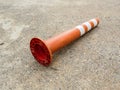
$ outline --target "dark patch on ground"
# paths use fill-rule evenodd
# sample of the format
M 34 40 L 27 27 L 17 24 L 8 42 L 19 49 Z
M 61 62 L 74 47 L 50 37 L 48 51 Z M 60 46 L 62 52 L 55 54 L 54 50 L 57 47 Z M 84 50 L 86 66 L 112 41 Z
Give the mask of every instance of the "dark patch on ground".
M 4 43 L 0 43 L 0 45 L 4 45 Z

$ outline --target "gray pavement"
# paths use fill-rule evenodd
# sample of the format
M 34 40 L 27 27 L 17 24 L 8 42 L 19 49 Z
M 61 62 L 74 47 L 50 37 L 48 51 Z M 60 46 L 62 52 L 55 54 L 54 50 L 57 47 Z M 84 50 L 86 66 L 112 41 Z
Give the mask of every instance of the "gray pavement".
M 103 0 L 105 1 L 99 0 L 0 0 L 0 90 L 120 90 L 120 0 Z M 64 48 L 54 54 L 52 63 L 49 67 L 45 67 L 41 65 L 35 60 L 31 54 L 29 47 L 29 43 L 32 37 L 38 37 L 46 40 L 46 39 L 70 29 L 77 25 L 96 17 L 100 17 L 100 23 L 98 27 L 93 30 L 71 44 Z

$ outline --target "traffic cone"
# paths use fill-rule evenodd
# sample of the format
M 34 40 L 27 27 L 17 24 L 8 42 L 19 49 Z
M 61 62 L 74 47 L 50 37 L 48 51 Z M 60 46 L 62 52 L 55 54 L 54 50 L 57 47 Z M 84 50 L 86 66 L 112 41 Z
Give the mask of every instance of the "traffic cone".
M 59 35 L 54 37 L 47 40 L 43 40 L 36 38 L 32 38 L 32 40 L 30 42 L 30 47 L 32 54 L 38 62 L 45 66 L 47 66 L 51 63 L 52 59 L 52 55 L 54 52 L 67 45 L 81 36 L 87 32 L 91 30 L 99 24 L 99 20 L 100 19 L 96 18 L 91 20 L 87 22 L 86 22 L 81 25 L 79 25 L 72 29 L 62 33 L 62 34 Z

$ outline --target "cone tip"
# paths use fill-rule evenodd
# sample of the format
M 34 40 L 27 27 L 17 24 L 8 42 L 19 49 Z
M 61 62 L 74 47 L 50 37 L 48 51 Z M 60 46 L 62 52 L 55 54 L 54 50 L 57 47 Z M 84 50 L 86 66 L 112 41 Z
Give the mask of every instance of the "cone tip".
M 95 18 L 98 24 L 99 24 L 100 20 L 99 18 Z

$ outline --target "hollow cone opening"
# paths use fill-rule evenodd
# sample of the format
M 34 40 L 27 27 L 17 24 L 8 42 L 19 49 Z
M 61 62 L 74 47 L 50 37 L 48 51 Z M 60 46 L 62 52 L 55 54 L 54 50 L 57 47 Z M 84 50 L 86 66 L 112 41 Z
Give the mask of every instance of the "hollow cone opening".
M 48 48 L 43 41 L 37 38 L 33 38 L 30 43 L 30 48 L 33 55 L 37 61 L 43 65 L 48 66 L 51 62 L 51 53 Z

